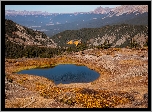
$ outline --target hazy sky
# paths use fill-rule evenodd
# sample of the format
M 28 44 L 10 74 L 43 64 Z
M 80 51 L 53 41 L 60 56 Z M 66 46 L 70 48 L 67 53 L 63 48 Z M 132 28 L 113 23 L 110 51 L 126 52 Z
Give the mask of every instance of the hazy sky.
M 43 11 L 43 12 L 45 11 L 51 13 L 66 13 L 81 12 L 87 12 L 92 11 L 98 7 L 100 6 L 103 7 L 108 7 L 113 8 L 118 6 L 120 5 L 5 5 L 5 10 L 13 10 L 20 11 L 18 10 L 22 11 L 26 10 L 27 11 Z

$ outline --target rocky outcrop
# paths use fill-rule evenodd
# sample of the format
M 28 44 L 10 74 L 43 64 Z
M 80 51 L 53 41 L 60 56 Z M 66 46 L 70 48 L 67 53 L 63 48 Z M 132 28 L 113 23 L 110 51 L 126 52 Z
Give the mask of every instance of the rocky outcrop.
M 112 9 L 109 15 L 109 16 L 113 16 L 114 15 L 119 16 L 123 14 L 137 13 L 139 14 L 140 13 L 141 14 L 147 12 L 148 12 L 148 5 L 122 5 L 117 7 L 113 9 Z
M 106 14 L 110 12 L 113 8 L 106 7 L 104 8 L 100 6 L 101 7 L 97 7 L 94 11 L 91 11 L 96 14 Z

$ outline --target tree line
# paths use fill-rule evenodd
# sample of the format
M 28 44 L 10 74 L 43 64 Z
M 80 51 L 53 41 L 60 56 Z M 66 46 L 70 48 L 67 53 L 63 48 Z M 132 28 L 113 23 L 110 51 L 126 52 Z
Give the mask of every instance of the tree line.
M 87 44 L 83 43 L 77 45 L 79 46 L 71 45 L 69 47 L 65 48 L 61 47 L 63 48 L 58 48 L 42 47 L 34 45 L 28 45 L 26 46 L 17 44 L 12 42 L 8 40 L 6 40 L 5 43 L 5 58 L 24 58 L 22 57 L 29 58 L 33 58 L 37 57 L 42 58 L 50 58 L 55 56 L 60 55 L 65 52 L 69 53 L 74 52 L 82 51 L 87 49 L 88 48 Z

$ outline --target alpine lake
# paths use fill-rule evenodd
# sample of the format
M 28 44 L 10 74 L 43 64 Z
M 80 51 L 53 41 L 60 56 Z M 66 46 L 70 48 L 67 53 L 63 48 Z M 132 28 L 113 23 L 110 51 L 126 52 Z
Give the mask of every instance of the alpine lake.
M 38 68 L 26 70 L 23 70 L 16 73 L 21 74 L 28 74 L 33 75 L 42 76 L 54 81 L 55 84 L 60 84 L 60 83 L 64 84 L 77 83 L 88 83 L 93 81 L 99 78 L 100 74 L 93 70 L 92 70 L 85 66 L 80 66 L 72 64 L 59 64 L 59 65 L 49 68 Z

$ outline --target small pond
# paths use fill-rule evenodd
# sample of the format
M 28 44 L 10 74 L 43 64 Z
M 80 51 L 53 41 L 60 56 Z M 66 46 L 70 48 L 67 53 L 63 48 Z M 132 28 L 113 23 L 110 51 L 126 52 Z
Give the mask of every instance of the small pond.
M 85 66 L 79 66 L 72 64 L 62 64 L 58 65 L 52 68 L 43 68 L 37 69 L 37 68 L 35 69 L 23 70 L 17 73 L 20 74 L 29 74 L 34 75 L 43 76 L 49 79 L 54 81 L 55 84 L 59 84 L 60 83 L 64 84 L 75 83 L 86 83 L 91 82 L 97 79 L 98 77 L 99 79 L 100 74 L 96 72 L 93 70 L 92 70 Z

